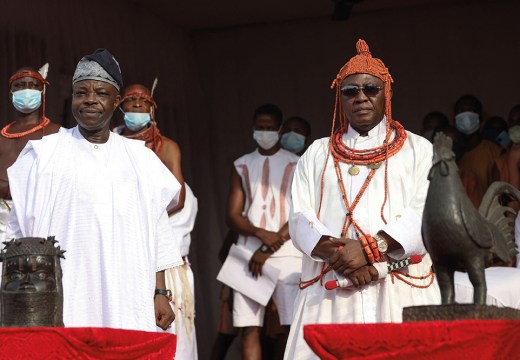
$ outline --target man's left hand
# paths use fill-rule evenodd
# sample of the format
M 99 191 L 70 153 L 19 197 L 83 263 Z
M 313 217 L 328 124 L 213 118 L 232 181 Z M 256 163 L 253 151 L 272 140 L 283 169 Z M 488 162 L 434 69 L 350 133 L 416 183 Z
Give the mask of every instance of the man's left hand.
M 364 266 L 368 263 L 363 249 L 360 241 L 355 239 L 345 238 L 347 239 L 342 239 L 345 243 L 342 249 L 335 252 L 329 259 L 329 263 L 335 271 L 339 274 L 346 276 L 350 275 L 351 273 Z
M 256 250 L 251 259 L 249 263 L 249 269 L 253 276 L 253 277 L 257 278 L 257 277 L 262 275 L 262 269 L 263 265 L 270 255 L 269 253 L 264 253 L 259 250 Z
M 167 297 L 163 295 L 156 295 L 154 299 L 154 303 L 156 323 L 157 326 L 164 330 L 167 330 L 175 319 L 175 315 L 170 305 L 169 301 Z

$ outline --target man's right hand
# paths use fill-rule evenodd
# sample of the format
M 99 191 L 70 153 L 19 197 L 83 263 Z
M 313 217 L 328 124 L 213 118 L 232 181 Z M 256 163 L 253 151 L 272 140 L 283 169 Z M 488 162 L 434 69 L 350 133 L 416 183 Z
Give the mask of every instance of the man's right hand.
M 271 232 L 260 228 L 256 235 L 262 242 L 263 243 L 271 248 L 275 251 L 276 251 L 284 244 L 284 240 L 280 234 L 276 232 Z
M 348 277 L 352 282 L 355 287 L 360 287 L 368 284 L 373 281 L 377 281 L 379 278 L 379 274 L 376 268 L 372 265 L 366 265 L 351 273 Z

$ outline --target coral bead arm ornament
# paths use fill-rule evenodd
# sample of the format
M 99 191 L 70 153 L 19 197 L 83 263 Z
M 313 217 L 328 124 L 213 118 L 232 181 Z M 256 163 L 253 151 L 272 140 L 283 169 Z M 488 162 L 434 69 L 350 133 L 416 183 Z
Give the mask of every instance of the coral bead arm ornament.
M 2 128 L 1 132 L 0 132 L 2 136 L 6 138 L 13 139 L 20 138 L 25 136 L 36 132 L 40 130 L 43 132 L 45 127 L 50 124 L 50 120 L 46 117 L 42 117 L 42 121 L 39 124 L 32 128 L 26 131 L 18 133 L 10 133 L 8 132 L 9 130 L 15 122 L 15 121 L 12 122 Z M 43 133 L 42 136 L 44 135 Z

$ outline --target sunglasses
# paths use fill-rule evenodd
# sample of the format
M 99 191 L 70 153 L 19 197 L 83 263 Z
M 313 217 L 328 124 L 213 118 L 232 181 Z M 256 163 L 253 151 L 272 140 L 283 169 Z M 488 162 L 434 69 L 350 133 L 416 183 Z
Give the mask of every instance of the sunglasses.
M 361 90 L 362 90 L 364 94 L 368 97 L 374 97 L 378 95 L 378 94 L 383 88 L 382 86 L 372 85 L 365 85 L 361 87 L 354 85 L 347 85 L 343 87 L 342 87 L 340 91 L 343 96 L 348 97 L 354 97 L 358 96 Z

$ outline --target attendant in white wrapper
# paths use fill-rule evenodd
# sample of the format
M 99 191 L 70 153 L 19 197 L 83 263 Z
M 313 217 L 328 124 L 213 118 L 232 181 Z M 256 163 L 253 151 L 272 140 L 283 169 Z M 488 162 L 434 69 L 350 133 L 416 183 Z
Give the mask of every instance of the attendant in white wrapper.
M 431 144 L 424 138 L 406 131 L 391 115 L 392 76 L 381 60 L 373 58 L 366 43 L 360 39 L 357 44 L 357 54 L 342 67 L 332 84 L 336 89 L 336 100 L 331 137 L 316 140 L 299 160 L 292 184 L 292 204 L 289 222 L 290 233 L 296 247 L 304 253 L 300 290 L 295 306 L 295 314 L 285 354 L 286 359 L 313 359 L 317 357 L 303 339 L 303 328 L 305 324 L 398 322 L 402 321 L 402 309 L 406 306 L 440 303 L 440 293 L 431 270 L 431 261 L 424 247 L 421 235 L 421 219 L 428 187 L 428 174 L 433 153 Z M 422 262 L 388 273 L 387 262 L 406 258 L 412 255 L 422 255 Z M 340 288 L 328 291 L 324 286 L 326 282 L 345 277 L 355 285 L 354 289 Z
M 166 289 L 164 270 L 183 264 L 168 221 L 167 206 L 176 200 L 181 187 L 172 174 L 143 142 L 127 139 L 110 131 L 109 126 L 114 110 L 119 105 L 122 76 L 118 63 L 106 49 L 99 49 L 80 60 L 74 73 L 72 87 L 72 112 L 79 125 L 71 129 L 61 129 L 58 133 L 28 143 L 14 164 L 8 170 L 13 206 L 8 223 L 7 237 L 46 237 L 53 234 L 67 254 L 63 262 L 64 324 L 68 327 L 104 327 L 156 331 L 156 325 L 166 330 L 175 318 L 169 303 L 170 290 Z
M 180 360 L 194 360 L 198 359 L 195 323 L 194 275 L 188 258 L 191 241 L 191 232 L 194 226 L 198 209 L 198 202 L 190 187 L 185 183 L 186 194 L 183 208 L 168 218 L 172 229 L 175 241 L 180 251 L 183 261 L 183 265 L 166 270 L 165 275 L 167 288 L 171 289 L 173 293 L 173 298 L 171 303 L 175 316 L 175 322 L 173 326 L 169 331 L 177 335 L 177 342 L 175 359 Z

